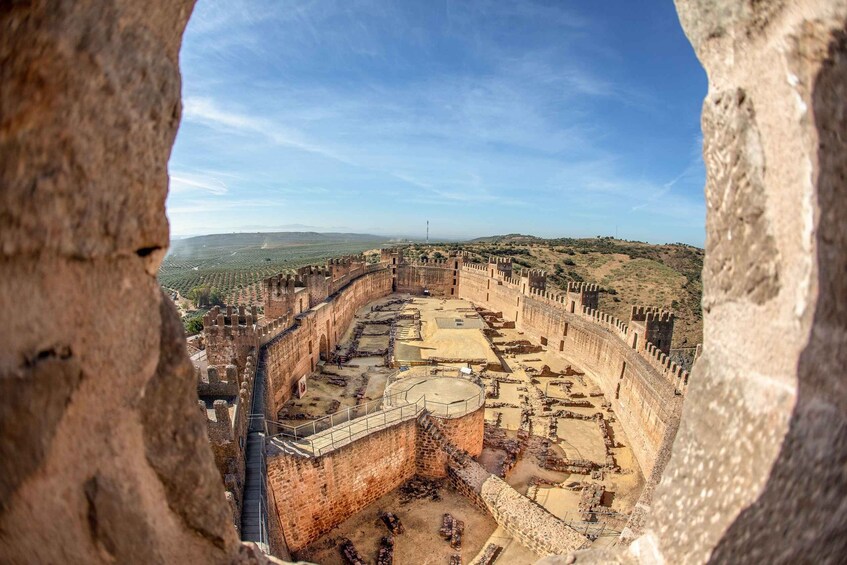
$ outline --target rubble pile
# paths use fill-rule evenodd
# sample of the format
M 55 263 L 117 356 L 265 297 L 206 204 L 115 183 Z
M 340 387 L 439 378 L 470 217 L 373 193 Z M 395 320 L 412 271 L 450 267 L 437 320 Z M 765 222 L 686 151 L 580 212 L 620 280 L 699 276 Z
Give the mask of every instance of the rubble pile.
M 497 475 L 503 479 L 518 461 L 526 445 L 518 439 L 510 438 L 503 429 L 486 424 L 484 432 L 484 445 L 489 448 L 501 450 L 505 452 L 505 457 Z
M 478 561 L 479 565 L 492 565 L 500 555 L 504 549 L 502 547 L 494 544 L 488 544 L 485 548 L 483 552 Z
M 601 506 L 605 488 L 602 484 L 594 483 L 590 483 L 583 487 L 578 508 L 583 520 L 588 521 L 592 520 L 594 512 L 597 507 Z
M 515 404 L 507 402 L 493 402 L 489 403 L 486 403 L 486 408 L 502 408 L 506 407 L 511 408 L 519 408 L 519 406 Z
M 600 466 L 590 460 L 580 459 L 570 459 L 560 458 L 549 453 L 544 461 L 543 467 L 550 470 L 575 474 L 579 474 L 590 475 L 593 471 Z
M 339 549 L 344 560 L 347 565 L 366 565 L 365 561 L 356 549 L 351 540 L 342 537 Z
M 381 537 L 380 546 L 378 551 L 377 562 L 376 560 L 377 565 L 393 565 L 394 547 L 394 540 L 392 535 Z
M 404 533 L 405 529 L 400 520 L 398 516 L 390 512 L 385 512 L 381 514 L 381 518 L 383 522 L 391 533 L 395 535 L 399 535 Z
M 400 487 L 400 504 L 407 504 L 413 500 L 428 499 L 435 501 L 440 500 L 440 490 L 443 485 L 442 481 L 423 478 L 415 476 Z

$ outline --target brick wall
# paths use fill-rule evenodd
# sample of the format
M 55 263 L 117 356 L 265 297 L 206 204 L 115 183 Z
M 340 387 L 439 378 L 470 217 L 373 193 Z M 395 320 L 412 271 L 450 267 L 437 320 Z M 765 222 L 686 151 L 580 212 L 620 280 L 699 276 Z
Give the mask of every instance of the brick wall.
M 443 261 L 423 264 L 402 264 L 396 268 L 396 288 L 398 292 L 422 295 L 425 288 L 433 296 L 451 297 L 450 296 L 458 297 L 459 293 L 458 287 L 460 283 L 460 272 L 461 260 L 451 259 Z
M 280 453 L 270 454 L 267 461 L 269 486 L 273 491 L 286 544 L 292 553 L 302 549 L 335 526 L 412 477 L 415 473 L 416 421 L 412 419 L 392 427 L 378 431 L 321 457 L 307 458 Z
M 482 452 L 484 435 L 484 408 L 480 408 L 465 416 L 453 419 L 442 419 L 431 415 L 447 440 L 460 449 L 467 451 L 472 456 L 477 456 Z M 441 447 L 429 434 L 418 433 L 416 446 L 417 456 L 416 471 L 418 475 L 430 478 L 440 478 L 447 477 L 447 467 L 448 457 Z

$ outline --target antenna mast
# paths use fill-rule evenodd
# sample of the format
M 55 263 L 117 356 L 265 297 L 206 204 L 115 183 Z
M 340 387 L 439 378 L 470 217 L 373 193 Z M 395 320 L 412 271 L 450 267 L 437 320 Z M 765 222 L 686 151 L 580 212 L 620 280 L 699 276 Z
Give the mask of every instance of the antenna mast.
M 427 219 L 426 224 L 426 242 L 428 246 L 429 240 L 429 222 Z

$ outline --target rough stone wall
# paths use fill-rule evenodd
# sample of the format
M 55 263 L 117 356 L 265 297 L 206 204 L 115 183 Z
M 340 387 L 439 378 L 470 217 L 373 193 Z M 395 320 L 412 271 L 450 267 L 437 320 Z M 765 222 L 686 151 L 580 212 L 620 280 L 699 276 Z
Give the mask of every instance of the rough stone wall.
M 39 0 L 4 4 L 0 11 L 0 216 L 0 309 L 10 314 L 3 326 L 0 371 L 0 555 L 9 563 L 229 562 L 241 551 L 197 405 L 196 384 L 178 315 L 158 286 L 156 274 L 169 240 L 165 208 L 168 157 L 180 117 L 180 79 L 177 60 L 181 34 L 193 6 L 193 1 L 147 2 L 116 0 L 93 3 Z
M 270 453 L 267 460 L 269 486 L 272 490 L 279 512 L 278 518 L 289 550 L 295 552 L 305 547 L 335 526 L 412 477 L 415 471 L 417 424 L 415 418 L 373 433 L 318 458 L 307 458 L 284 454 Z
M 847 355 L 847 232 L 845 228 L 847 161 L 847 43 L 845 39 L 847 3 L 842 0 L 783 2 L 676 1 L 681 22 L 709 76 L 709 92 L 703 107 L 704 158 L 707 168 L 707 236 L 704 275 L 704 344 L 702 356 L 695 365 L 680 428 L 664 478 L 655 495 L 649 534 L 635 542 L 640 554 L 670 562 L 841 562 L 847 553 L 847 394 L 844 377 Z
M 480 490 L 480 497 L 495 520 L 500 525 L 524 546 L 541 556 L 555 555 L 588 547 L 590 544 L 586 538 L 562 522 L 541 506 L 522 495 L 503 480 L 491 474 L 483 483 Z
M 300 315 L 293 326 L 269 341 L 265 347 L 266 371 L 271 401 L 270 411 L 274 417 L 295 391 L 297 380 L 314 370 L 320 356 L 321 337 L 326 336 L 328 350 L 333 351 L 336 344 L 353 320 L 356 310 L 374 300 L 391 293 L 392 281 L 390 270 L 382 269 L 359 276 L 324 302 Z
M 396 292 L 421 295 L 426 288 L 432 296 L 445 297 L 459 297 L 460 270 L 461 260 L 452 259 L 425 263 L 406 263 L 397 267 L 396 272 Z
M 435 421 L 445 438 L 458 448 L 464 450 L 471 456 L 475 457 L 482 453 L 484 434 L 484 406 L 471 413 L 460 418 L 446 419 L 429 415 Z M 438 442 L 428 434 L 419 433 L 416 442 L 416 471 L 418 475 L 430 478 L 442 478 L 447 477 L 448 465 L 448 458 Z

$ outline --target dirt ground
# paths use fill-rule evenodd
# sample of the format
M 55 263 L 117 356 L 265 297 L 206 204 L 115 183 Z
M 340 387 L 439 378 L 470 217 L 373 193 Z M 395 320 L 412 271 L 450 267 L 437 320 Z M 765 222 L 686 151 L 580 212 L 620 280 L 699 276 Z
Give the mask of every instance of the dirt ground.
M 375 562 L 381 537 L 389 533 L 380 516 L 385 510 L 397 515 L 405 528 L 405 533 L 395 536 L 394 563 L 398 565 L 447 565 L 452 554 L 460 553 L 463 563 L 470 563 L 497 528 L 497 524 L 490 516 L 476 508 L 465 498 L 450 488 L 446 482 L 440 490 L 441 500 L 414 500 L 406 504 L 401 504 L 399 490 L 392 491 L 347 520 L 294 556 L 298 559 L 322 565 L 341 565 L 345 563 L 338 548 L 341 538 L 349 538 L 365 560 L 370 563 Z M 443 513 L 449 513 L 464 522 L 465 528 L 461 551 L 454 551 L 439 534 Z M 501 559 L 499 563 L 507 563 Z
M 541 376 L 542 367 L 546 365 L 555 373 L 580 368 L 558 354 L 545 350 L 537 353 L 506 355 L 504 359 L 512 371 L 508 373 L 489 373 L 484 380 L 490 388 L 494 376 L 505 377 L 519 382 L 499 383 L 499 398 L 487 400 L 486 421 L 491 425 L 499 419 L 499 426 L 512 434 L 521 428 L 521 407 L 526 406 L 526 397 L 534 398 L 532 391 L 540 391 L 543 397 L 584 401 L 590 403 L 590 407 L 568 406 L 554 407 L 589 416 L 602 412 L 615 440 L 622 445 L 611 450 L 621 469 L 620 473 L 605 472 L 602 480 L 596 480 L 586 475 L 554 472 L 540 467 L 535 457 L 525 453 L 506 476 L 506 481 L 521 493 L 526 494 L 531 479 L 538 478 L 562 485 L 583 481 L 603 483 L 608 493 L 609 510 L 618 513 L 607 519 L 612 530 L 618 528 L 635 506 L 645 483 L 625 433 L 613 414 L 602 407 L 605 400 L 599 388 L 588 374 Z M 586 459 L 602 465 L 605 461 L 606 452 L 602 434 L 596 420 L 583 420 L 559 417 L 557 421 L 556 440 L 552 447 L 560 458 Z M 535 494 L 535 500 L 555 515 L 568 522 L 580 520 L 578 508 L 581 493 L 553 485 L 540 485 Z M 546 436 L 550 418 L 543 416 L 540 407 L 535 405 L 535 414 L 532 418 L 533 434 Z M 486 448 L 481 457 L 481 462 L 492 471 L 497 468 L 497 463 L 505 456 L 504 452 Z M 517 329 L 499 329 L 500 336 L 493 339 L 495 345 L 528 338 Z M 608 536 L 595 542 L 608 543 Z M 563 380 L 571 383 L 569 387 L 560 385 Z M 507 405 L 494 407 L 493 403 Z
M 411 302 L 404 307 L 404 311 L 418 311 L 420 318 L 419 340 L 414 332 L 410 331 L 403 335 L 398 335 L 395 356 L 398 364 L 418 363 L 433 358 L 441 360 L 478 360 L 488 362 L 497 362 L 497 358 L 480 330 L 485 325 L 470 303 L 464 300 L 414 297 Z

